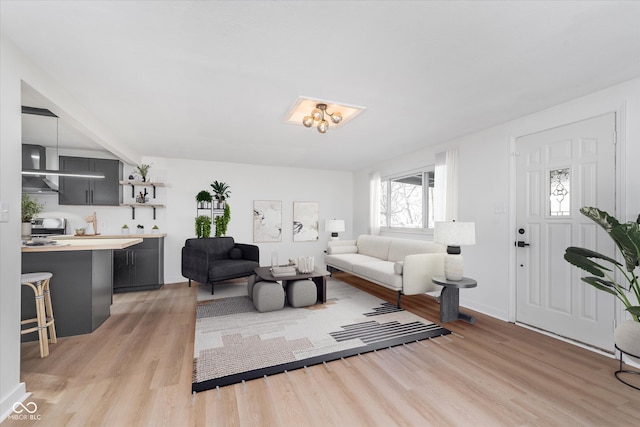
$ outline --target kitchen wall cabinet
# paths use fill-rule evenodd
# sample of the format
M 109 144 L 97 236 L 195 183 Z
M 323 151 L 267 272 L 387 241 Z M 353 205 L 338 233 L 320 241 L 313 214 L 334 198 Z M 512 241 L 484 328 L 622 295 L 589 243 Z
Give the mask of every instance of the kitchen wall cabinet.
M 118 250 L 113 250 L 113 293 L 147 290 L 159 288 L 164 282 L 164 237 L 157 238 L 144 238 L 143 242 L 126 249 Z
M 94 205 L 119 206 L 122 200 L 122 188 L 119 184 L 123 171 L 122 161 L 108 159 L 99 159 L 79 157 L 59 156 L 59 170 L 67 170 L 89 172 L 100 172 L 105 175 L 105 179 L 98 179 L 71 177 L 59 177 L 59 205 Z

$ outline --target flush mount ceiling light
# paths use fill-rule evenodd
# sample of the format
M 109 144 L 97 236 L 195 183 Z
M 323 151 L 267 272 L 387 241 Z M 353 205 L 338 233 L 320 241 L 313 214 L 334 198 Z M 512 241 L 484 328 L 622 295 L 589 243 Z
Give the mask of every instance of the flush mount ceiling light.
M 290 111 L 285 122 L 295 124 L 302 124 L 306 127 L 315 127 L 321 133 L 325 134 L 330 126 L 336 128 L 341 126 L 356 116 L 366 108 L 363 107 L 351 106 L 328 101 L 300 97 Z

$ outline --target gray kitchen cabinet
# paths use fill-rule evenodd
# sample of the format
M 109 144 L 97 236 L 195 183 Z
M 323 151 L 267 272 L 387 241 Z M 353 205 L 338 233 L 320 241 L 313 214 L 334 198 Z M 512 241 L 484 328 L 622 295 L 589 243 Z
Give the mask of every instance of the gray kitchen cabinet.
M 95 205 L 118 206 L 122 200 L 122 188 L 119 184 L 123 171 L 122 161 L 108 159 L 99 159 L 79 157 L 59 156 L 59 169 L 63 171 L 100 172 L 106 175 L 104 179 L 83 178 L 75 177 L 59 177 L 59 205 Z
M 147 290 L 160 288 L 164 282 L 164 237 L 157 238 L 144 238 L 143 242 L 125 249 L 113 251 L 113 293 Z

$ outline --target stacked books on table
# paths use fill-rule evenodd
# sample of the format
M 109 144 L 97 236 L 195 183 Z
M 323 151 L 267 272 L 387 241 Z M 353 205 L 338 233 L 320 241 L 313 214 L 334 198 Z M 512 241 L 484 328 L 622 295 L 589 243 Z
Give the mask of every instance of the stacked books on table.
M 297 274 L 294 266 L 283 266 L 279 267 L 273 267 L 271 268 L 271 272 L 274 278 L 278 278 L 282 277 L 293 276 Z

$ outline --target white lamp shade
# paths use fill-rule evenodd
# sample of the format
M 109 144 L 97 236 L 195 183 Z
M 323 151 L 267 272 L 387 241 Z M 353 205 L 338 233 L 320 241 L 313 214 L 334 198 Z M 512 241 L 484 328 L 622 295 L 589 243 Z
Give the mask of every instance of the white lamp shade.
M 331 219 L 333 220 L 326 220 L 325 223 L 325 231 L 334 233 L 341 232 L 345 231 L 345 221 L 343 220 Z
M 434 229 L 434 242 L 450 246 L 475 245 L 475 222 L 457 222 L 453 221 L 451 222 L 436 222 Z

